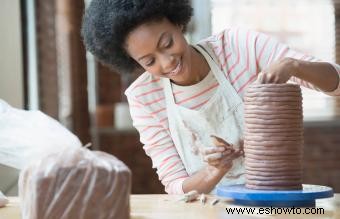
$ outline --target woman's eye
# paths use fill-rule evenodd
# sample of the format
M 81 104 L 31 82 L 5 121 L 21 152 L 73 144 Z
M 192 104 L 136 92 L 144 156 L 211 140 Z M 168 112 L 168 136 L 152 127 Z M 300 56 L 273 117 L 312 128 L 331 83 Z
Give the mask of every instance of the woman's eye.
M 149 61 L 144 65 L 149 66 L 150 66 L 154 63 L 154 59 L 153 59 Z
M 165 46 L 165 48 L 170 48 L 173 44 L 173 39 L 170 39 Z

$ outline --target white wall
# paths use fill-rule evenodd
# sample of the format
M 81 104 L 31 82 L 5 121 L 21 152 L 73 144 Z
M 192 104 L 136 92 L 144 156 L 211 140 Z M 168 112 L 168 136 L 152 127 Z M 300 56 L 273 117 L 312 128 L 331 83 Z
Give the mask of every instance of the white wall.
M 194 14 L 192 18 L 192 21 L 194 25 L 194 31 L 195 32 L 191 33 L 190 39 L 190 43 L 194 44 L 203 39 L 211 35 L 211 9 L 210 0 L 209 1 L 205 0 L 206 1 L 198 0 L 192 0 L 192 6 L 194 9 Z
M 24 103 L 23 86 L 23 76 L 22 53 L 21 28 L 20 7 L 20 0 L 1 0 L 0 13 L 0 99 L 3 99 L 11 105 L 19 108 L 23 108 Z

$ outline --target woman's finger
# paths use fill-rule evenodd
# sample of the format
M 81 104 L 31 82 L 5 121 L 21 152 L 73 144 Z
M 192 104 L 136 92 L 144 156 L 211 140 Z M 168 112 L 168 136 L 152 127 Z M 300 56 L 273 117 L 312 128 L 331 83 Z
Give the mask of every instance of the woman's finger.
M 225 156 L 227 156 L 235 152 L 235 150 L 233 149 L 227 149 L 229 150 L 226 150 L 223 152 L 222 153 L 223 158 Z
M 200 151 L 202 155 L 207 155 L 220 152 L 224 152 L 226 149 L 223 147 L 203 147 L 199 149 L 201 150 Z
M 224 162 L 231 162 L 236 159 L 243 155 L 243 152 L 239 150 L 240 151 L 234 152 L 234 153 L 223 156 L 221 160 Z
M 215 160 L 217 161 L 212 161 L 208 163 L 210 166 L 218 167 L 221 163 L 221 160 Z
M 255 83 L 260 84 L 262 84 L 262 72 L 260 72 L 257 76 L 257 78 L 255 82 Z
M 215 153 L 204 156 L 204 161 L 208 162 L 208 163 L 219 160 L 222 158 L 222 153 L 220 152 L 216 153 Z

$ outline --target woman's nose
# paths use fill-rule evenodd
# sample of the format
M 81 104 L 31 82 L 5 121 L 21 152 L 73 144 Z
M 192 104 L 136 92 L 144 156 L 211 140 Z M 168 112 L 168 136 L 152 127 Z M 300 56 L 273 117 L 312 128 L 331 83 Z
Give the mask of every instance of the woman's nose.
M 165 72 L 167 73 L 173 70 L 176 66 L 175 59 L 173 55 L 168 54 L 164 54 L 163 56 L 162 54 L 161 61 L 160 59 L 161 63 L 161 65 L 164 73 Z

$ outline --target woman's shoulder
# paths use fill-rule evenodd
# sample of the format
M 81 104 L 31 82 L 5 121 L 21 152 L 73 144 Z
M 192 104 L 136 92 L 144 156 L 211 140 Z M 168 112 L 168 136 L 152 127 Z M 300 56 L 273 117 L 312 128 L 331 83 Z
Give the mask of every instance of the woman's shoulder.
M 227 28 L 212 35 L 206 38 L 201 40 L 198 44 L 203 45 L 209 45 L 215 47 L 219 45 L 226 44 L 232 44 L 237 42 L 243 38 L 256 35 L 258 34 L 258 32 L 253 30 L 240 27 L 230 27 L 232 28 Z
M 259 33 L 253 30 L 237 27 L 232 28 L 228 28 L 200 41 L 198 44 L 206 49 L 210 54 L 213 57 L 221 62 L 220 64 L 223 65 L 228 56 L 231 61 L 233 57 L 238 55 L 240 50 L 248 50 L 254 47 L 258 41 Z
M 145 72 L 139 76 L 126 90 L 125 93 L 126 96 L 131 97 L 136 97 L 144 93 L 154 89 L 161 89 L 162 87 L 162 82 L 160 78 L 153 75 L 148 72 Z

